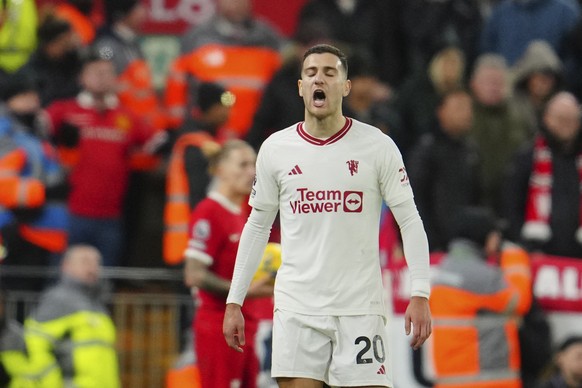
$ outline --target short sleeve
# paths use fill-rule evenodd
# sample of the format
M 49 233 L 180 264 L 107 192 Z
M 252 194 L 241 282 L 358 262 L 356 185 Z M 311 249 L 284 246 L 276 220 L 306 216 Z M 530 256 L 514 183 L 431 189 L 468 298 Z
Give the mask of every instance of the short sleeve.
M 254 208 L 261 210 L 268 211 L 277 210 L 279 205 L 279 187 L 274 170 L 274 161 L 271 157 L 272 153 L 268 143 L 264 143 L 259 152 L 256 165 L 256 173 L 249 200 L 249 204 Z
M 213 264 L 215 258 L 218 253 L 220 248 L 223 244 L 222 238 L 223 234 L 219 222 L 216 222 L 212 209 L 201 202 L 202 206 L 198 206 L 192 214 L 189 232 L 189 238 L 188 245 L 184 254 L 187 259 L 195 259 L 200 261 L 209 266 Z
M 382 149 L 379 153 L 378 165 L 379 177 L 379 182 L 383 199 L 388 206 L 392 207 L 401 203 L 408 199 L 413 198 L 413 193 L 410 184 L 408 175 L 405 168 L 401 153 L 396 145 L 390 138 L 386 138 L 387 142 L 382 144 Z

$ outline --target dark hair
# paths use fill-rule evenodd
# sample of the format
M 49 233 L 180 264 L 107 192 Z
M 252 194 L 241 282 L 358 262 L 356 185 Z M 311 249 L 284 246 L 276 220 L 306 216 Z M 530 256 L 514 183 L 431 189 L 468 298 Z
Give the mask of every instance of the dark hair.
M 37 37 L 39 42 L 39 46 L 44 46 L 60 37 L 62 35 L 71 31 L 72 27 L 67 21 L 60 19 L 53 15 L 48 15 L 44 21 L 38 26 L 37 31 Z
M 334 46 L 327 44 L 319 44 L 310 48 L 304 53 L 303 58 L 303 63 L 307 57 L 313 54 L 319 54 L 328 53 L 332 54 L 336 56 L 340 59 L 341 65 L 345 68 L 346 78 L 348 74 L 348 63 L 346 55 L 338 48 Z
M 499 223 L 494 214 L 490 209 L 484 207 L 470 206 L 463 206 L 454 213 L 451 218 L 451 229 L 453 234 L 452 238 L 460 238 L 467 239 L 484 247 L 490 233 L 501 230 Z
M 560 344 L 558 350 L 560 352 L 564 351 L 568 348 L 573 345 L 578 344 L 582 344 L 582 336 L 571 336 L 567 338 Z
M 465 95 L 470 98 L 471 98 L 471 96 L 470 92 L 466 89 L 462 87 L 456 87 L 451 89 L 450 89 L 439 95 L 437 101 L 437 108 L 439 108 L 443 106 L 448 99 L 449 97 L 460 94 Z

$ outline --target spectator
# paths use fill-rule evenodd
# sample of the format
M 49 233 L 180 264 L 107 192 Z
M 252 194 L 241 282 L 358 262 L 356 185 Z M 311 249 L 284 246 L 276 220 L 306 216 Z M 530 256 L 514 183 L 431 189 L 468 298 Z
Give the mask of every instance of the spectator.
M 164 258 L 167 264 L 174 265 L 182 262 L 188 239 L 188 227 L 189 217 L 192 211 L 199 202 L 206 197 L 211 179 L 208 170 L 208 160 L 218 151 L 220 146 L 215 140 L 217 130 L 227 121 L 235 100 L 235 96 L 216 83 L 201 83 L 198 89 L 199 94 L 198 99 L 199 111 L 185 123 L 175 144 L 172 153 L 168 169 L 166 188 L 167 192 L 165 209 Z
M 434 319 L 432 356 L 435 370 L 435 388 L 462 387 L 521 388 L 518 337 L 518 317 L 528 311 L 532 299 L 530 265 L 527 253 L 516 245 L 505 245 L 499 255 L 499 267 L 488 265 L 486 258 L 497 255 L 501 239 L 493 214 L 485 208 L 466 208 L 451 217 L 455 236 L 433 282 L 430 304 Z
M 414 73 L 425 69 L 434 53 L 444 46 L 456 46 L 461 50 L 467 63 L 467 68 L 470 69 L 477 55 L 478 40 L 482 25 L 482 17 L 478 1 L 458 0 L 435 1 L 431 0 L 408 0 L 403 2 L 403 8 L 402 17 L 408 48 L 409 62 Z
M 501 212 L 501 191 L 505 167 L 516 149 L 532 136 L 525 119 L 520 113 L 510 95 L 510 87 L 508 70 L 505 61 L 501 56 L 493 54 L 486 54 L 478 57 L 470 82 L 473 99 L 474 111 L 474 123 L 471 134 L 480 151 L 481 156 L 480 187 L 481 185 L 480 201 L 482 205 L 489 207 L 498 214 Z
M 49 264 L 53 255 L 62 252 L 66 246 L 66 233 L 68 218 L 65 202 L 67 189 L 64 174 L 53 148 L 39 126 L 37 118 L 40 112 L 40 103 L 39 96 L 31 80 L 13 75 L 0 85 L 0 173 L 0 229 L 7 249 L 6 264 L 44 266 Z M 3 279 L 5 287 L 16 288 L 41 289 L 43 281 L 35 282 L 28 279 Z
M 92 15 L 94 3 L 92 0 L 65 0 L 58 3 L 54 9 L 55 15 L 62 20 L 67 21 L 73 29 L 76 41 L 83 46 L 87 47 L 92 43 L 95 38 L 96 32 L 96 27 L 92 19 Z
M 194 322 L 195 346 L 202 387 L 229 387 L 233 386 L 252 387 L 257 386 L 257 376 L 259 372 L 259 365 L 253 341 L 259 322 L 253 319 L 257 300 L 246 301 L 245 309 L 248 313 L 244 334 L 250 339 L 244 353 L 233 353 L 222 339 L 222 323 L 226 299 L 230 286 L 240 234 L 247 218 L 241 207 L 250 193 L 255 171 L 255 152 L 248 144 L 240 140 L 233 140 L 226 143 L 223 148 L 212 160 L 210 167 L 217 180 L 216 185 L 207 197 L 197 205 L 191 216 L 190 241 L 184 254 L 186 258 L 184 274 L 186 286 L 197 288 L 199 301 Z M 249 297 L 272 295 L 273 288 L 267 279 L 252 284 Z
M 373 69 L 373 67 L 365 58 L 354 55 L 349 59 L 350 63 L 350 70 L 351 89 L 349 94 L 343 101 L 344 106 L 343 108 L 346 115 L 355 119 L 377 127 L 385 133 L 397 133 L 401 128 L 399 117 L 397 113 L 392 106 L 392 92 L 382 84 Z
M 161 142 L 167 141 L 167 116 L 152 83 L 152 72 L 140 45 L 141 29 L 147 18 L 147 9 L 143 1 L 133 0 L 106 0 L 104 3 L 107 23 L 98 33 L 92 48 L 102 55 L 110 57 L 115 67 L 118 79 L 117 93 L 121 105 L 135 115 L 140 117 L 147 125 L 155 129 Z M 162 238 L 160 225 L 163 221 L 165 170 L 162 155 L 149 153 L 139 149 L 132 151 L 130 161 L 131 171 L 124 211 L 124 229 L 125 243 L 124 256 L 128 262 L 143 266 L 148 258 L 153 261 L 157 259 L 156 264 L 160 264 L 162 249 L 161 244 Z
M 515 241 L 520 240 L 530 249 L 542 251 L 546 254 L 582 258 L 582 247 L 580 185 L 582 174 L 582 158 L 580 128 L 580 106 L 574 96 L 566 92 L 559 92 L 548 102 L 543 118 L 543 126 L 533 143 L 518 152 L 509 169 L 505 188 L 504 213 L 509 223 L 509 237 Z
M 5 74 L 10 74 L 16 72 L 21 66 L 25 64 L 36 47 L 37 42 L 36 35 L 36 30 L 38 21 L 37 8 L 35 0 L 5 0 L 0 3 L 0 75 Z
M 165 114 L 153 86 L 151 70 L 146 60 L 139 44 L 140 30 L 147 17 L 147 10 L 144 4 L 138 0 L 105 0 L 105 7 L 107 18 L 107 24 L 99 33 L 93 45 L 96 51 L 111 58 L 119 78 L 118 93 L 121 104 L 143 119 L 151 126 L 159 130 L 165 130 L 167 126 Z
M 181 54 L 174 62 L 170 71 L 165 98 L 172 126 L 179 126 L 187 116 L 190 109 L 196 105 L 196 101 L 188 101 L 188 96 L 197 96 L 195 90 L 196 84 L 202 81 L 219 83 L 235 95 L 237 102 L 228 121 L 221 129 L 219 137 L 224 138 L 238 137 L 243 139 L 250 127 L 264 88 L 280 65 L 281 60 L 279 52 L 281 41 L 277 33 L 269 26 L 252 15 L 251 0 L 217 0 L 217 15 L 205 24 L 192 28 L 183 36 Z
M 0 387 L 18 388 L 19 387 L 34 387 L 38 377 L 29 372 L 28 352 L 24 338 L 24 329 L 21 323 L 13 319 L 8 319 L 4 311 L 5 307 L 4 295 L 0 291 Z
M 436 119 L 435 114 L 438 103 L 442 95 L 451 90 L 456 90 L 464 85 L 464 57 L 460 49 L 453 47 L 445 47 L 435 54 L 426 70 L 415 74 L 404 83 L 395 102 L 395 106 L 402 121 L 402 132 L 393 134 L 395 141 L 399 147 L 406 161 L 408 151 L 424 133 L 429 132 L 434 126 Z
M 56 371 L 58 380 L 40 386 L 48 388 L 70 386 L 115 388 L 120 386 L 117 355 L 115 349 L 115 327 L 102 300 L 102 291 L 100 280 L 101 268 L 101 256 L 95 248 L 85 245 L 76 245 L 70 247 L 64 255 L 61 267 L 61 277 L 57 284 L 45 291 L 41 296 L 37 308 L 25 322 L 25 337 L 32 366 L 38 373 Z
M 470 94 L 461 90 L 446 92 L 437 109 L 438 124 L 434 131 L 423 136 L 412 151 L 407 167 L 420 215 L 424 222 L 431 251 L 445 251 L 451 236 L 450 216 L 461 206 L 477 205 L 479 190 L 479 157 L 476 145 L 467 138 L 472 126 L 473 114 Z
M 69 166 L 71 191 L 69 198 L 69 206 L 71 213 L 69 240 L 70 244 L 85 243 L 93 245 L 101 252 L 105 266 L 118 265 L 122 239 L 121 217 L 123 209 L 123 201 L 127 188 L 129 169 L 129 157 L 132 147 L 145 146 L 148 150 L 151 144 L 145 145 L 152 136 L 153 132 L 150 127 L 146 125 L 120 105 L 115 93 L 116 75 L 112 61 L 91 53 L 85 60 L 81 72 L 80 79 L 82 90 L 76 99 L 56 101 L 46 109 L 46 117 L 50 124 L 53 136 L 68 143 L 77 143 L 78 160 Z
M 513 85 L 516 103 L 518 108 L 523 116 L 527 119 L 528 126 L 533 132 L 537 132 L 541 124 L 543 111 L 548 100 L 559 90 L 562 83 L 562 64 L 555 52 L 547 42 L 543 41 L 532 41 L 524 54 L 515 65 L 513 69 Z
M 578 336 L 572 336 L 563 341 L 557 352 L 554 360 L 557 371 L 551 378 L 550 380 L 542 384 L 541 388 L 577 388 L 582 387 L 582 337 Z
M 48 16 L 39 27 L 37 33 L 39 42 L 38 47 L 26 64 L 20 69 L 19 73 L 34 79 L 41 99 L 41 105 L 45 107 L 57 99 L 70 98 L 76 96 L 79 91 L 78 78 L 81 65 L 81 60 L 78 45 L 75 41 L 75 36 L 68 23 L 52 16 Z
M 314 24 L 321 25 L 323 30 L 330 33 L 330 37 L 348 56 L 357 55 L 375 66 L 372 70 L 382 83 L 395 87 L 399 86 L 406 72 L 406 58 L 401 25 L 399 0 L 312 0 L 306 2 L 300 12 L 298 20 L 298 28 L 302 29 L 304 25 Z
M 576 1 L 566 0 L 502 0 L 493 10 L 486 22 L 481 35 L 481 53 L 495 53 L 504 57 L 511 67 L 525 52 L 529 43 L 535 40 L 545 40 L 558 53 L 562 53 L 562 46 L 567 35 L 574 28 L 580 17 L 580 7 Z

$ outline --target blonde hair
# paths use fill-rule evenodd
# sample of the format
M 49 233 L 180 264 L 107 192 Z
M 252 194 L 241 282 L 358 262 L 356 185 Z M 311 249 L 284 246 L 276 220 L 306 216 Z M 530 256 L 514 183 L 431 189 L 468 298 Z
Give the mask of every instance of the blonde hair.
M 456 89 L 462 86 L 465 66 L 465 59 L 461 50 L 456 47 L 451 46 L 443 49 L 434 56 L 430 62 L 428 70 L 429 76 L 433 84 L 439 93 L 443 93 L 450 89 Z M 458 62 L 458 68 L 456 74 L 454 74 L 455 79 L 447 79 L 446 75 L 446 71 L 451 69 L 444 68 L 446 62 L 451 60 Z
M 216 175 L 217 168 L 222 162 L 228 158 L 233 151 L 246 148 L 253 149 L 247 142 L 239 139 L 234 139 L 226 141 L 214 154 L 208 156 L 208 170 L 211 175 Z

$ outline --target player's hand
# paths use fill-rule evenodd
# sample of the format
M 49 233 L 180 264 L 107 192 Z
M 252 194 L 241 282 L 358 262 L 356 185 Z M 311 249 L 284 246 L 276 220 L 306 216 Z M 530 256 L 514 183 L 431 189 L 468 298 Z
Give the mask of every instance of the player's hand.
M 226 307 L 223 324 L 223 334 L 228 345 L 230 347 L 239 352 L 243 352 L 242 346 L 245 345 L 244 322 L 244 318 L 241 310 L 241 306 L 230 302 Z
M 249 288 L 247 293 L 247 297 L 251 298 L 268 297 L 273 296 L 274 290 L 274 283 L 273 278 L 265 277 L 265 278 L 257 280 L 252 281 Z
M 410 344 L 412 348 L 416 350 L 420 348 L 424 342 L 428 339 L 432 331 L 431 317 L 428 299 L 423 297 L 412 297 L 405 313 L 405 329 L 406 335 L 410 335 L 412 325 L 413 336 Z

